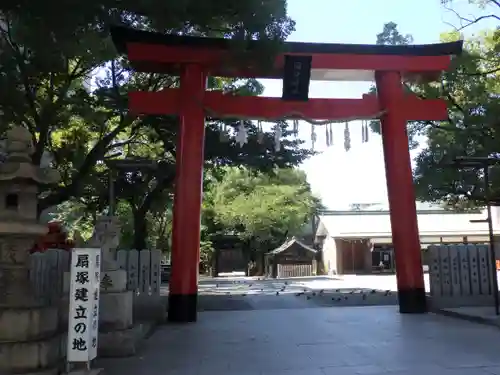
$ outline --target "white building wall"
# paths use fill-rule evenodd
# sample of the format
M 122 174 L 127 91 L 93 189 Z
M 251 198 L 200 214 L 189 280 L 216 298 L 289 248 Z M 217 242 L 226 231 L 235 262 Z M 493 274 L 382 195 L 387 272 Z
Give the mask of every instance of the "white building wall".
M 324 241 L 322 250 L 323 260 L 325 271 L 328 275 L 334 275 L 338 274 L 339 268 L 340 256 L 342 256 L 338 254 L 335 238 L 331 237 L 332 236 L 327 236 Z

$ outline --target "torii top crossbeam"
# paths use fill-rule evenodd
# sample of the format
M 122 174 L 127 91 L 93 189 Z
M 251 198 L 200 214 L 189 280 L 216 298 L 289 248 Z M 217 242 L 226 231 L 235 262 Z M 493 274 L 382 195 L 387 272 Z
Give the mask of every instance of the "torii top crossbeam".
M 282 78 L 285 55 L 311 55 L 311 80 L 374 81 L 376 71 L 398 71 L 406 81 L 421 80 L 432 80 L 449 67 L 451 55 L 461 53 L 462 41 L 439 44 L 403 46 L 307 43 L 285 42 L 272 67 L 258 68 L 256 63 L 263 53 L 259 49 L 260 41 L 246 41 L 245 59 L 231 59 L 235 45 L 233 41 L 226 39 L 170 35 L 118 27 L 111 30 L 113 40 L 119 52 L 127 54 L 132 67 L 138 71 L 172 74 L 180 74 L 181 67 L 188 65 L 197 65 L 202 67 L 205 75 L 233 77 Z M 306 102 L 285 102 L 277 98 L 253 97 L 241 97 L 214 92 L 205 92 L 199 104 L 219 117 L 232 117 L 274 120 L 287 117 L 329 120 L 333 121 L 376 118 L 382 111 L 376 97 L 367 95 L 360 99 L 311 99 Z M 181 97 L 180 90 L 166 89 L 159 92 L 133 92 L 129 94 L 131 112 L 139 114 L 179 114 Z M 445 103 L 439 100 L 422 100 L 413 95 L 407 95 L 400 104 L 406 113 L 407 120 L 444 120 L 447 116 Z M 241 45 L 237 45 L 238 51 L 242 51 Z
M 426 77 L 436 78 L 436 74 L 448 69 L 450 64 L 450 56 L 460 54 L 462 49 L 462 41 L 447 43 L 423 45 L 379 45 L 284 42 L 275 60 L 274 69 L 256 70 L 249 67 L 259 59 L 261 42 L 257 41 L 247 41 L 245 49 L 248 53 L 245 60 L 238 62 L 232 59 L 229 67 L 226 60 L 236 48 L 242 47 L 229 39 L 168 35 L 119 27 L 115 27 L 111 32 L 114 43 L 119 51 L 127 54 L 132 65 L 137 71 L 170 73 L 178 71 L 179 64 L 199 64 L 204 66 L 207 75 L 229 77 L 282 78 L 284 55 L 312 55 L 311 80 L 374 81 L 374 71 L 399 71 L 405 79 L 410 80 L 417 77 Z

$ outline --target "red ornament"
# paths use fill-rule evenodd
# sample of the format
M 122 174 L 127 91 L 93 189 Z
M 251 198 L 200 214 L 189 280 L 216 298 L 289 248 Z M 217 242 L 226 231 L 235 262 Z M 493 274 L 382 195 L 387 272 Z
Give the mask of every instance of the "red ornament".
M 38 252 L 45 252 L 48 248 L 54 249 L 58 249 L 69 250 L 74 247 L 74 243 L 69 241 L 67 238 L 67 233 L 65 232 L 61 223 L 57 221 L 54 221 L 47 224 L 48 231 L 45 235 L 41 236 L 30 251 L 31 253 Z

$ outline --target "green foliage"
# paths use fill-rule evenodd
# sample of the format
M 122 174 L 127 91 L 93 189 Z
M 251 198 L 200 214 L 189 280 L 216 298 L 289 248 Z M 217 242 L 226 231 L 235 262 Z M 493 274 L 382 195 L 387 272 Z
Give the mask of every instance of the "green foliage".
M 0 86 L 0 133 L 13 124 L 23 125 L 30 130 L 35 145 L 34 162 L 39 163 L 45 149 L 53 153 L 53 166 L 60 171 L 62 179 L 58 186 L 48 188 L 40 195 L 40 212 L 61 204 L 55 214 L 84 232 L 92 225 L 95 215 L 104 211 L 108 204 L 108 168 L 103 161 L 113 156 L 147 158 L 161 161 L 158 170 L 117 172 L 115 182 L 118 215 L 122 217 L 125 230 L 124 242 L 139 248 L 154 243 L 166 247 L 168 242 L 175 154 L 177 120 L 170 118 L 134 118 L 127 115 L 127 92 L 134 90 L 156 91 L 163 88 L 174 87 L 178 84 L 176 77 L 131 72 L 126 60 L 117 55 L 109 37 L 109 26 L 116 24 L 171 33 L 225 37 L 234 39 L 234 55 L 238 58 L 238 46 L 244 46 L 247 40 L 261 40 L 263 44 L 262 60 L 270 59 L 278 51 L 280 43 L 294 30 L 294 22 L 286 15 L 286 0 L 250 0 L 243 2 L 228 0 L 208 0 L 204 1 L 182 0 L 171 2 L 148 0 L 139 2 L 109 0 L 98 2 L 82 2 L 51 0 L 41 3 L 22 0 L 14 2 L 8 0 L 0 6 Z M 289 143 L 282 152 L 262 157 L 270 153 L 270 135 L 266 137 L 267 146 L 256 146 L 255 139 L 240 151 L 233 142 L 219 148 L 218 130 L 220 126 L 219 119 L 209 119 L 207 134 L 207 164 L 209 168 L 225 165 L 241 164 L 268 171 L 276 165 L 295 165 L 309 154 L 300 150 L 299 143 Z M 212 78 L 212 87 L 233 89 L 240 94 L 254 95 L 262 92 L 262 86 L 255 80 L 224 80 Z M 99 73 L 92 83 L 93 89 L 88 89 L 92 73 Z M 255 126 L 249 131 L 255 135 Z
M 413 43 L 413 37 L 409 34 L 404 35 L 399 32 L 397 23 L 392 22 L 384 24 L 383 29 L 381 33 L 377 34 L 376 41 L 376 45 L 408 45 Z
M 417 200 L 440 202 L 447 208 L 458 210 L 467 210 L 483 204 L 485 194 L 483 176 L 481 169 L 460 167 L 451 165 L 458 156 L 489 157 L 499 155 L 500 123 L 500 102 L 498 98 L 500 94 L 500 28 L 485 31 L 466 41 L 464 54 L 453 59 L 451 69 L 444 73 L 440 82 L 407 86 L 409 90 L 423 98 L 441 98 L 447 102 L 449 110 L 449 120 L 444 122 L 417 122 L 409 124 L 409 131 L 410 138 L 418 134 L 427 137 L 427 145 L 417 157 L 414 174 Z M 465 18 L 456 13 L 462 29 L 487 18 L 499 19 L 500 4 L 495 1 L 480 1 L 470 0 L 470 4 L 477 4 L 487 12 L 483 15 L 473 19 Z M 491 167 L 491 188 L 493 197 L 500 197 L 500 171 L 498 167 Z M 442 42 L 452 41 L 462 38 L 458 31 L 442 34 Z M 447 7 L 453 7 L 455 1 L 443 1 Z M 403 40 L 396 36 L 393 40 Z
M 450 167 L 450 163 L 457 157 L 466 156 L 485 157 L 498 154 L 500 134 L 500 103 L 498 99 L 500 92 L 500 60 L 497 55 L 500 50 L 500 30 L 490 30 L 466 42 L 466 52 L 460 57 L 454 60 L 452 69 L 445 73 L 441 84 L 425 85 L 419 88 L 425 97 L 439 97 L 447 100 L 449 107 L 449 122 L 431 124 L 425 130 L 428 140 L 428 145 L 417 158 L 417 167 L 415 172 L 417 195 L 422 199 L 434 201 L 445 200 L 451 207 L 464 208 L 471 207 L 476 199 L 484 198 L 483 179 L 482 173 L 479 169 Z M 491 168 L 494 196 L 500 194 L 500 175 L 497 168 Z M 444 41 L 457 36 L 453 34 L 444 35 Z
M 252 244 L 252 250 L 259 251 L 267 251 L 278 246 L 289 236 L 299 234 L 302 228 L 310 219 L 318 205 L 318 201 L 312 194 L 303 172 L 293 168 L 275 169 L 272 174 L 265 174 L 256 172 L 243 168 L 229 168 L 225 172 L 223 177 L 218 183 L 214 183 L 205 197 L 205 218 L 213 221 L 213 226 L 218 229 L 220 233 L 238 235 L 242 241 Z
M 50 213 L 47 221 L 52 220 L 64 223 L 64 225 L 68 233 L 69 232 L 72 238 L 76 230 L 81 236 L 85 239 L 90 238 L 93 232 L 93 226 L 94 222 L 91 216 L 87 215 L 85 206 L 82 204 L 77 202 L 67 201 L 58 206 L 57 209 Z

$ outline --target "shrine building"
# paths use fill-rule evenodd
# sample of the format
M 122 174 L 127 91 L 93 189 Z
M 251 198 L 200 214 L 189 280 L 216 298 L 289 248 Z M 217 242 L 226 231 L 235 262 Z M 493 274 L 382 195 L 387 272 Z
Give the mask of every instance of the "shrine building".
M 393 272 L 395 268 L 393 248 L 391 234 L 391 225 L 388 205 L 379 204 L 361 210 L 337 211 L 321 211 L 317 218 L 317 228 L 315 234 L 315 243 L 322 251 L 324 272 L 330 275 L 356 273 Z M 478 222 L 487 218 L 486 208 L 462 213 L 446 210 L 441 207 L 417 201 L 417 214 L 420 242 L 423 253 L 424 270 L 426 265 L 426 248 L 432 244 L 464 244 L 489 243 L 488 225 L 484 222 Z M 500 235 L 500 208 L 492 207 L 493 224 L 495 236 Z

